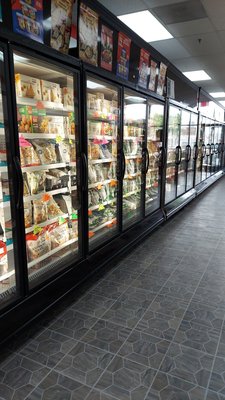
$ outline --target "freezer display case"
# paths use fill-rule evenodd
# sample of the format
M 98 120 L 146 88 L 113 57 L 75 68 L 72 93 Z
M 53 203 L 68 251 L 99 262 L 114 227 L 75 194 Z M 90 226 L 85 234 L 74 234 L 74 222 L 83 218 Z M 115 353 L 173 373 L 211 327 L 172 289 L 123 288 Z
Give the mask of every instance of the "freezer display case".
M 8 150 L 9 150 L 6 138 L 6 131 L 8 124 L 8 120 L 6 104 L 6 90 L 4 86 L 5 77 L 4 74 L 4 54 L 0 47 L 0 308 L 5 305 L 5 301 L 14 299 L 17 291 L 16 288 L 15 263 L 14 257 L 15 253 L 13 234 L 13 225 L 15 225 L 12 217 L 11 208 L 11 203 L 15 201 L 10 189 L 10 181 L 8 165 Z
M 208 118 L 206 118 L 205 133 L 205 138 L 206 150 L 205 157 L 203 161 L 203 177 L 204 175 L 206 179 L 207 178 L 211 175 L 211 165 L 213 152 L 214 146 L 213 142 L 214 138 L 214 125 L 212 120 Z
M 165 195 L 165 205 L 172 201 L 176 198 L 177 174 L 177 167 L 181 160 L 182 155 L 181 148 L 179 142 L 181 123 L 181 112 L 179 108 L 170 105 L 169 110 L 168 126 L 167 141 L 167 151 L 166 172 Z
M 15 86 L 20 157 L 20 161 L 23 179 L 23 195 L 24 219 L 28 270 L 30 287 L 34 286 L 44 279 L 45 273 L 52 274 L 61 265 L 66 266 L 68 260 L 78 257 L 79 195 L 77 181 L 78 126 L 77 109 L 77 77 L 74 73 L 29 56 L 19 52 L 15 51 L 13 55 L 14 60 Z
M 197 140 L 198 130 L 198 114 L 192 113 L 191 112 L 190 125 L 190 130 L 189 143 L 187 155 L 187 177 L 186 190 L 189 190 L 193 188 L 194 184 L 194 175 L 198 154 Z
M 162 146 L 163 137 L 164 115 L 164 105 L 154 100 L 150 100 L 148 103 L 148 116 L 147 139 L 147 159 L 145 187 L 145 216 L 151 213 L 160 207 L 160 199 L 161 191 L 160 193 L 161 183 L 161 169 L 163 153 Z
M 118 187 L 117 172 L 118 168 L 117 163 L 119 111 L 119 106 L 118 99 L 119 93 L 117 89 L 104 81 L 93 78 L 90 75 L 87 79 L 87 128 L 88 150 L 88 212 L 89 250 L 104 243 L 118 232 Z
M 143 172 L 144 164 L 143 149 L 146 131 L 147 102 L 146 99 L 131 91 L 126 90 L 124 94 L 124 120 L 123 143 L 123 228 L 126 229 L 142 218 L 142 209 L 144 189 L 143 182 L 144 170 Z
M 190 160 L 191 154 L 191 148 L 189 142 L 190 124 L 190 120 L 191 114 L 189 111 L 183 110 L 181 112 L 181 123 L 180 136 L 179 143 L 181 155 L 179 162 L 177 166 L 177 193 L 176 195 L 177 197 L 185 193 L 186 189 L 186 179 L 187 167 Z
M 196 164 L 196 170 L 195 183 L 196 185 L 202 182 L 202 181 L 206 179 L 206 173 L 205 169 L 206 155 L 205 135 L 206 125 L 206 117 L 205 117 L 201 115 L 200 117 L 199 130 L 198 138 L 198 142 L 197 147 L 198 145 L 198 150 Z M 203 165 L 204 163 L 204 167 L 203 169 Z

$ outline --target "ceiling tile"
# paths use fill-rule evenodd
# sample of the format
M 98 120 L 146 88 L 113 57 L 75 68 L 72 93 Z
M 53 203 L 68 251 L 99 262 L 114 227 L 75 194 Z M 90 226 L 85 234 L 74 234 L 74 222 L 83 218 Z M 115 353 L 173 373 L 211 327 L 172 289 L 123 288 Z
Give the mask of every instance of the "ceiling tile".
M 188 57 L 189 55 L 188 51 L 181 45 L 177 39 L 166 39 L 168 40 L 164 40 L 150 43 L 152 46 L 164 56 L 170 60 L 175 60 L 173 59 Z
M 174 64 L 179 70 L 184 71 L 198 70 L 203 69 L 204 65 L 204 61 L 201 58 L 197 57 L 187 57 L 185 58 L 177 59 L 173 61 Z
M 186 21 L 190 21 L 195 19 L 206 18 L 207 16 L 204 8 L 199 0 L 187 0 L 189 1 L 179 3 L 162 6 L 158 6 L 152 9 L 153 13 L 165 24 L 169 24 L 180 23 Z
M 224 30 L 225 28 L 225 1 L 223 0 L 201 0 L 202 4 L 204 7 L 207 13 L 209 18 L 213 24 L 216 30 Z
M 201 18 L 203 19 L 199 19 L 185 22 L 182 23 L 172 24 L 167 25 L 167 28 L 170 33 L 175 37 L 189 36 L 189 35 L 205 33 L 211 32 L 215 29 L 211 23 L 208 18 Z
M 224 48 L 222 44 L 222 42 L 216 32 L 211 32 L 209 33 L 204 33 L 206 34 L 187 36 L 179 39 L 180 42 L 189 52 L 191 56 L 206 55 L 212 55 L 224 53 Z M 201 39 L 200 43 L 199 39 Z
M 124 1 L 118 0 L 99 0 L 99 2 L 109 10 L 116 15 L 121 15 L 134 12 L 146 10 L 146 6 L 142 0 L 122 0 Z
M 143 0 L 143 1 L 149 9 L 156 7 L 157 7 L 179 3 L 187 1 L 188 0 Z

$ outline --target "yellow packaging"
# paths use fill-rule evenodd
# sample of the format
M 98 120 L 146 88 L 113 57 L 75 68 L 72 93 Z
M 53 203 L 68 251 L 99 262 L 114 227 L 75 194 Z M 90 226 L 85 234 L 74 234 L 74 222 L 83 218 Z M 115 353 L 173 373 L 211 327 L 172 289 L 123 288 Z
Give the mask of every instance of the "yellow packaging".
M 16 93 L 18 97 L 25 97 L 32 98 L 37 100 L 41 100 L 41 89 L 40 80 L 35 78 L 17 73 L 15 76 Z
M 62 103 L 61 89 L 59 84 L 56 84 L 58 83 L 42 80 L 41 81 L 41 86 L 42 100 L 45 101 L 53 102 L 58 103 Z

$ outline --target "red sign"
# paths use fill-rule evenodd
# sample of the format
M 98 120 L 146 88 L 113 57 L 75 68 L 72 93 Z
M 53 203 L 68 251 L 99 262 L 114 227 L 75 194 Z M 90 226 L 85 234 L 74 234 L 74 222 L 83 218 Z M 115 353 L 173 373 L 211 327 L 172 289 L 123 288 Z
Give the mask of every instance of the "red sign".
M 147 82 L 149 70 L 149 65 L 150 53 L 145 50 L 146 49 L 141 49 L 140 53 L 139 70 L 139 78 L 138 82 L 139 86 L 146 88 L 147 86 Z
M 102 25 L 101 32 L 101 67 L 109 71 L 112 71 L 113 50 L 113 31 L 109 28 L 104 25 Z
M 130 51 L 131 43 L 131 39 L 121 32 L 119 32 L 118 37 L 118 42 L 117 63 L 117 70 L 116 75 L 124 79 L 128 80 L 129 70 Z

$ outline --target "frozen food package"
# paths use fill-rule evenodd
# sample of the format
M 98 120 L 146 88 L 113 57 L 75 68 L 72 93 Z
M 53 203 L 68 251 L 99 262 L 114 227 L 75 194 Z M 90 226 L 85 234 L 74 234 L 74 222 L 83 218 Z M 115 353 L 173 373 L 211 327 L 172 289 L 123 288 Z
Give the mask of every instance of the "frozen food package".
M 24 201 L 24 218 L 25 228 L 31 227 L 32 225 L 32 205 L 30 201 Z
M 93 165 L 89 164 L 88 167 L 88 178 L 90 183 L 96 183 L 97 181 L 97 173 L 95 167 Z
M 69 163 L 70 163 L 71 159 L 70 158 L 70 146 L 69 142 L 68 142 L 64 140 L 59 143 L 57 147 L 57 150 L 59 154 L 59 158 L 60 162 Z
M 33 216 L 34 224 L 39 224 L 46 221 L 48 218 L 48 210 L 46 202 L 39 200 L 33 200 Z
M 56 178 L 58 178 L 58 185 L 59 183 L 61 188 L 68 187 L 69 181 L 69 177 L 68 172 L 63 171 L 65 170 L 57 169 L 52 169 L 48 171 L 48 176 L 51 175 Z
M 53 223 L 55 224 L 50 225 L 48 230 L 49 232 L 51 243 L 51 248 L 53 249 L 58 247 L 65 243 L 69 240 L 69 230 L 67 222 L 64 223 L 59 225 L 58 223 Z
M 32 117 L 31 112 L 32 114 L 32 109 L 33 108 L 24 106 L 25 107 L 19 107 L 17 111 L 17 113 L 18 129 L 19 133 L 31 133 L 33 129 L 32 126 Z
M 64 107 L 69 107 L 67 106 L 72 107 L 74 104 L 74 95 L 73 88 L 71 87 L 63 87 L 62 89 L 63 101 Z
M 51 243 L 50 236 L 47 230 L 43 229 L 38 235 L 30 234 L 26 235 L 26 243 L 28 259 L 30 262 L 37 259 L 42 256 L 50 252 L 51 248 Z
M 41 100 L 41 91 L 40 80 L 32 77 L 17 73 L 15 76 L 16 93 L 18 97 L 25 97 L 32 98 L 37 100 Z
M 63 214 L 63 213 L 58 205 L 52 196 L 51 196 L 48 202 L 47 201 L 48 215 L 49 220 L 50 218 L 54 218 Z
M 97 175 L 97 181 L 99 182 L 103 182 L 104 180 L 104 176 L 103 172 L 102 165 L 99 164 L 95 166 L 95 170 Z
M 78 195 L 78 191 L 77 190 L 73 190 L 71 194 L 72 206 L 72 212 L 73 212 L 80 209 L 81 205 Z
M 75 141 L 71 141 L 70 146 L 70 160 L 73 162 L 77 161 L 76 160 L 76 145 Z
M 91 193 L 91 197 L 92 205 L 94 206 L 99 204 L 100 200 L 100 196 L 98 190 L 92 190 Z
M 72 214 L 72 207 L 71 196 L 69 195 L 55 195 L 54 198 L 57 204 L 62 212 L 62 213 L 67 214 Z
M 29 190 L 31 194 L 31 195 L 40 193 L 45 191 L 45 187 L 46 173 L 45 171 L 36 171 L 34 172 L 27 172 L 26 174 Z
M 68 225 L 69 227 L 69 233 L 70 239 L 77 238 L 78 236 L 78 219 L 73 219 L 71 220 L 70 220 Z
M 0 241 L 0 276 L 6 274 L 8 270 L 8 263 L 7 250 L 6 243 L 1 240 Z
M 19 138 L 20 154 L 21 167 L 36 165 L 40 165 L 40 160 L 37 153 L 31 143 L 22 137 Z
M 104 186 L 102 186 L 102 187 L 99 191 L 99 193 L 100 201 L 105 202 L 107 199 L 107 195 L 106 190 Z
M 97 144 L 91 143 L 91 159 L 96 160 L 94 159 L 99 159 L 100 157 L 100 146 Z
M 27 180 L 26 173 L 24 173 L 23 176 L 23 195 L 26 196 L 30 195 L 30 192 Z
M 57 161 L 54 141 L 45 141 L 37 139 L 32 141 L 33 146 L 34 146 L 42 165 L 56 163 Z
M 33 133 L 49 133 L 49 117 L 46 116 L 32 115 L 32 127 Z
M 48 120 L 48 125 L 49 133 L 51 134 L 55 134 L 63 137 L 65 132 L 67 131 L 66 122 L 66 118 L 65 118 L 61 116 L 50 116 Z
M 47 81 L 43 80 L 41 80 L 41 86 L 42 100 L 45 101 L 53 102 L 58 103 L 62 103 L 61 90 L 60 85 L 54 82 Z
M 45 183 L 46 191 L 49 191 L 61 188 L 61 182 L 60 178 L 54 177 L 56 176 L 50 175 L 49 173 L 47 174 L 46 175 L 46 179 Z
M 75 121 L 74 112 L 70 112 L 69 114 L 68 112 L 68 131 L 69 135 L 75 135 L 76 129 Z

